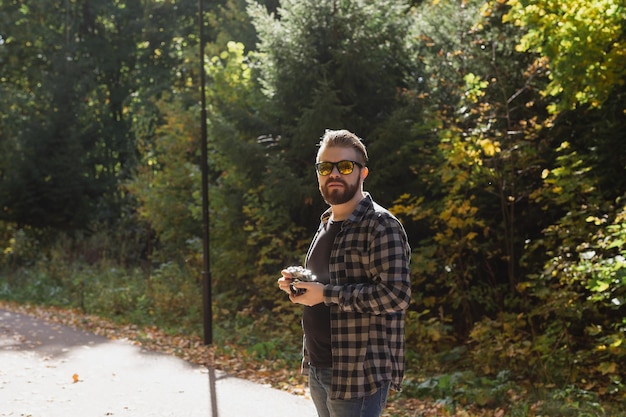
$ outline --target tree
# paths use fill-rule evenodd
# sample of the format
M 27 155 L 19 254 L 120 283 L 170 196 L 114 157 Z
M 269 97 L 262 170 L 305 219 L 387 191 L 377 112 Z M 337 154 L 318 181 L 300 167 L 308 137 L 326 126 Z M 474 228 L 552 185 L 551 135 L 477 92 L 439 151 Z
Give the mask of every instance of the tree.
M 570 109 L 581 104 L 588 104 L 593 107 L 600 107 L 610 95 L 616 85 L 623 84 L 626 73 L 626 41 L 624 37 L 624 23 L 626 19 L 626 9 L 620 0 L 596 0 L 592 1 L 578 0 L 569 1 L 555 0 L 528 1 L 524 0 L 509 0 L 510 11 L 505 17 L 505 21 L 521 26 L 527 30 L 517 47 L 520 52 L 537 52 L 537 65 L 542 67 L 547 73 L 550 81 L 543 92 L 548 95 L 556 97 L 557 101 L 551 107 L 552 111 Z
M 421 63 L 412 79 L 411 93 L 424 107 L 424 120 L 430 120 L 429 134 L 422 133 L 424 147 L 412 157 L 412 164 L 422 182 L 421 188 L 411 188 L 394 209 L 421 225 L 421 241 L 415 246 L 413 266 L 418 286 L 415 292 L 422 295 L 416 302 L 416 308 L 427 310 L 444 321 L 455 323 L 456 335 L 462 340 L 472 328 L 476 320 L 514 308 L 516 287 L 524 275 L 524 269 L 519 263 L 525 239 L 541 231 L 534 215 L 535 210 L 528 205 L 528 197 L 538 184 L 539 149 L 546 144 L 546 137 L 538 134 L 535 128 L 542 118 L 540 98 L 528 85 L 537 74 L 519 67 L 528 59 L 514 51 L 517 30 L 500 23 L 504 8 L 495 4 L 490 9 L 480 1 L 427 3 L 415 9 L 415 23 L 412 35 L 415 60 Z
M 98 222 L 113 223 L 122 216 L 125 195 L 119 188 L 119 184 L 131 175 L 136 159 L 130 104 L 140 94 L 146 99 L 157 89 L 161 91 L 176 78 L 170 67 L 180 59 L 180 42 L 170 42 L 174 30 L 164 31 L 164 17 L 170 18 L 173 9 L 181 24 L 177 29 L 184 33 L 190 27 L 184 16 L 192 16 L 196 6 L 189 2 L 176 5 L 158 2 L 118 2 L 114 4 L 96 4 L 80 1 L 20 3 L 11 1 L 2 3 L 3 29 L 5 33 L 0 51 L 6 69 L 2 81 L 4 106 L 7 110 L 2 137 L 5 159 L 2 166 L 2 218 L 39 227 L 49 226 L 62 229 L 84 229 Z M 34 20 L 42 24 L 31 25 Z
M 326 128 L 348 128 L 364 138 L 369 146 L 378 140 L 374 127 L 388 119 L 399 106 L 397 93 L 409 64 L 403 51 L 408 27 L 407 13 L 408 5 L 403 2 L 394 2 L 381 9 L 376 1 L 285 1 L 273 15 L 251 1 L 249 9 L 260 40 L 255 57 L 259 80 L 271 105 L 268 124 L 272 130 L 267 132 L 281 139 L 271 151 L 289 182 L 273 185 L 267 190 L 287 190 L 271 196 L 289 209 L 295 222 L 312 230 L 316 225 L 317 216 L 324 206 L 317 191 L 312 166 L 318 140 Z

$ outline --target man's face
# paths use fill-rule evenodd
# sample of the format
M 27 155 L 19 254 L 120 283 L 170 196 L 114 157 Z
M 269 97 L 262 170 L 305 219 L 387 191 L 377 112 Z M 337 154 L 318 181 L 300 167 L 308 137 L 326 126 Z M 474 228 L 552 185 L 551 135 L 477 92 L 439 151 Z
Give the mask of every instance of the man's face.
M 346 203 L 350 201 L 360 189 L 362 178 L 362 168 L 355 165 L 352 173 L 346 175 L 342 174 L 338 171 L 337 167 L 333 167 L 332 172 L 326 176 L 317 175 L 319 185 L 319 189 L 324 200 L 330 205 L 338 205 Z M 345 160 L 361 162 L 356 150 L 352 148 L 334 147 L 323 147 L 318 154 L 317 162 L 337 162 Z

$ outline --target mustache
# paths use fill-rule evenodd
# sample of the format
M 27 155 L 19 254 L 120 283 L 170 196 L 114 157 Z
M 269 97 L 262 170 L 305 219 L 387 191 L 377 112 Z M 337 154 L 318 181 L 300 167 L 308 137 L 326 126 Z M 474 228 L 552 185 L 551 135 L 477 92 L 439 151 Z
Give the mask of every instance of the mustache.
M 347 186 L 347 183 L 340 179 L 336 179 L 336 180 L 329 181 L 325 183 L 325 186 L 328 186 L 334 184 L 340 184 L 346 186 Z

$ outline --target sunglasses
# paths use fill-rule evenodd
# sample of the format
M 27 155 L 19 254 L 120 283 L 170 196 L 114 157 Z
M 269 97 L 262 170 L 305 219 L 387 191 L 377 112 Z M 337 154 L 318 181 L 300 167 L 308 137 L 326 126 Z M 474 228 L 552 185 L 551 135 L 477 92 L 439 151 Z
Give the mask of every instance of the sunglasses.
M 363 169 L 363 165 L 355 161 L 344 160 L 337 162 L 320 162 L 315 164 L 316 172 L 321 176 L 326 176 L 330 175 L 335 167 L 337 167 L 337 170 L 343 175 L 348 175 L 352 173 L 355 165 Z

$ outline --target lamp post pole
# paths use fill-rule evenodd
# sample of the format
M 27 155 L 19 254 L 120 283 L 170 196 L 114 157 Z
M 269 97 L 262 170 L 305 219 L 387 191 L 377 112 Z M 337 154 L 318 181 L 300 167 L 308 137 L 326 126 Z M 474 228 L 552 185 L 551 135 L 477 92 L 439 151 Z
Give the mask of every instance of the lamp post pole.
M 203 0 L 198 0 L 199 28 L 200 62 L 200 81 L 201 103 L 201 164 L 202 186 L 202 224 L 203 246 L 203 267 L 202 276 L 203 308 L 204 340 L 205 345 L 212 345 L 212 307 L 210 262 L 209 243 L 209 228 L 208 163 L 207 122 L 205 81 L 204 52 L 204 23 Z

